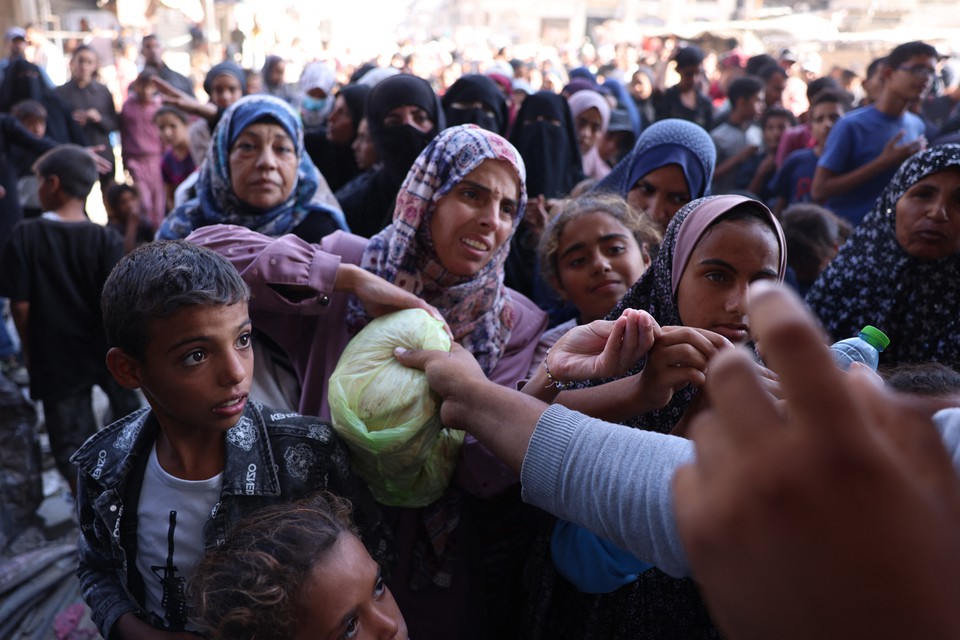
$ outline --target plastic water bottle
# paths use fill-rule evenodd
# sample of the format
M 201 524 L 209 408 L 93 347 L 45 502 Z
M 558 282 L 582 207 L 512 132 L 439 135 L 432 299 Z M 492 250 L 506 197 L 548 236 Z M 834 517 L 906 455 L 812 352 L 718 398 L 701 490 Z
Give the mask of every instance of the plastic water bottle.
M 879 355 L 890 343 L 889 339 L 882 331 L 868 324 L 859 332 L 858 336 L 839 341 L 830 346 L 830 350 L 838 367 L 844 371 L 848 370 L 851 364 L 855 362 L 864 363 L 876 372 L 879 360 Z

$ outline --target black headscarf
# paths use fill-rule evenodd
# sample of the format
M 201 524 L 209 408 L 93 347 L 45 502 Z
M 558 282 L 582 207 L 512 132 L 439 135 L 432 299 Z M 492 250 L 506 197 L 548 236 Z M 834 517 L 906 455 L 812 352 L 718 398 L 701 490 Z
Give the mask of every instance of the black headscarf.
M 437 97 L 429 83 L 425 80 L 412 75 L 400 74 L 386 79 L 375 86 L 368 94 L 366 108 L 370 135 L 384 165 L 384 170 L 397 185 L 391 196 L 395 195 L 406 174 L 419 154 L 445 125 L 445 120 Z M 425 133 L 409 125 L 386 127 L 383 122 L 390 111 L 403 106 L 415 106 L 423 109 L 434 124 L 433 129 Z
M 510 140 L 520 152 L 526 165 L 528 194 L 532 200 L 541 194 L 549 198 L 566 197 L 576 184 L 583 178 L 581 158 L 572 116 L 566 100 L 561 96 L 548 91 L 541 91 L 525 99 L 517 117 Z M 559 126 L 550 122 L 559 122 Z
M 366 101 L 371 89 L 365 85 L 353 84 L 346 86 L 339 91 L 338 96 L 343 98 L 351 115 L 355 137 L 357 128 L 365 113 Z
M 504 136 L 509 122 L 509 111 L 506 100 L 494 82 L 486 76 L 478 74 L 469 74 L 463 76 L 451 85 L 442 99 L 442 103 L 448 127 L 472 123 Z M 482 102 L 488 109 L 475 108 L 463 109 L 454 107 L 453 103 Z M 492 117 L 487 111 L 494 112 Z
M 9 112 L 14 105 L 23 100 L 35 100 L 42 104 L 47 111 L 46 130 L 46 138 L 61 144 L 71 143 L 84 146 L 88 143 L 82 130 L 72 117 L 72 109 L 58 93 L 45 85 L 39 67 L 21 58 L 13 61 L 6 70 L 0 92 L 0 112 Z
M 583 177 L 581 156 L 571 113 L 566 98 L 548 91 L 542 91 L 526 98 L 518 114 L 510 140 L 522 155 L 527 171 L 527 191 L 531 204 L 540 195 L 550 198 L 564 198 Z M 543 308 L 549 308 L 556 303 L 550 296 L 548 287 L 541 281 L 536 265 L 536 239 L 526 225 L 522 225 L 511 242 L 511 250 L 506 267 L 506 283 L 512 288 L 531 298 Z
M 392 219 L 394 200 L 407 173 L 420 153 L 446 124 L 439 100 L 427 81 L 411 75 L 402 74 L 386 78 L 369 91 L 366 103 L 366 114 L 370 135 L 381 159 L 381 165 L 370 179 L 368 188 L 352 193 L 340 202 L 352 230 L 359 235 L 371 237 L 385 227 Z M 424 110 L 434 125 L 433 129 L 425 133 L 409 125 L 386 127 L 383 122 L 391 110 L 403 106 L 417 106 Z
M 305 131 L 305 149 L 326 179 L 332 190 L 337 191 L 345 186 L 360 173 L 351 145 L 360 122 L 364 115 L 365 102 L 370 88 L 363 85 L 348 85 L 339 91 L 338 96 L 343 98 L 351 115 L 352 125 L 352 132 L 349 143 L 342 145 L 333 144 L 327 137 L 326 128 Z

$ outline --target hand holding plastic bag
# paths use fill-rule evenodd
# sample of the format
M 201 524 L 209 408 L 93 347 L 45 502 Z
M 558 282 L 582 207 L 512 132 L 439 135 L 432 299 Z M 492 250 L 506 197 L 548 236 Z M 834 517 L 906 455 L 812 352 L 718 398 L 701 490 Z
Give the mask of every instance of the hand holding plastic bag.
M 439 400 L 430 389 L 424 372 L 402 366 L 394 357 L 394 348 L 443 350 L 449 351 L 451 343 L 442 323 L 421 309 L 407 309 L 375 319 L 348 344 L 330 380 L 328 397 L 334 428 L 350 448 L 354 469 L 368 485 L 374 497 L 381 503 L 392 506 L 415 507 L 424 506 L 437 500 L 449 484 L 458 460 L 465 432 L 442 428 L 439 416 Z

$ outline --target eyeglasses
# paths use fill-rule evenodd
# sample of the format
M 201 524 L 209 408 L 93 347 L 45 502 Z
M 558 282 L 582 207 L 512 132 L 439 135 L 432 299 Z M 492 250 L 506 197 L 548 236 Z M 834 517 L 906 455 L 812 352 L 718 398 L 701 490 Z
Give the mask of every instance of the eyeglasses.
M 913 66 L 901 66 L 896 69 L 908 72 L 918 78 L 931 78 L 936 75 L 936 71 L 934 68 L 922 65 L 917 65 Z

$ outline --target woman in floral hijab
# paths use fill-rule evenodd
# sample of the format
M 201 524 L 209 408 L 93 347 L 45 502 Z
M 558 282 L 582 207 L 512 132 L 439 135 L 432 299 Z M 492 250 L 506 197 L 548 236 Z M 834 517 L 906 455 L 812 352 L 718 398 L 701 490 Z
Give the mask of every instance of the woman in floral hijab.
M 902 165 L 875 205 L 808 292 L 806 300 L 835 341 L 853 336 L 865 325 L 870 323 L 885 332 L 892 341 L 880 356 L 880 366 L 936 361 L 955 368 L 960 364 L 960 145 L 949 144 L 933 147 L 915 154 Z

